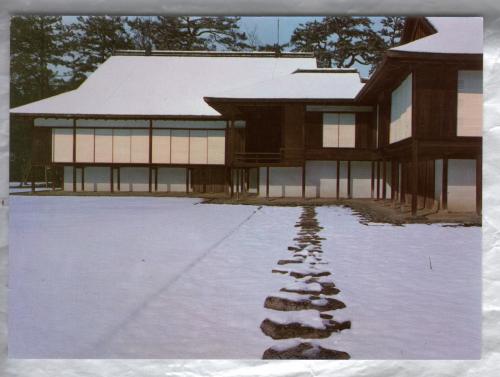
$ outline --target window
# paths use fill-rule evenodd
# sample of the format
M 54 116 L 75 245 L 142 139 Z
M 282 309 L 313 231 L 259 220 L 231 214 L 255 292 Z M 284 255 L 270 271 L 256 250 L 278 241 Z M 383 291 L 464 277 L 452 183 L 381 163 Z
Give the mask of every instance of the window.
M 355 148 L 355 113 L 323 113 L 323 147 L 338 148 Z

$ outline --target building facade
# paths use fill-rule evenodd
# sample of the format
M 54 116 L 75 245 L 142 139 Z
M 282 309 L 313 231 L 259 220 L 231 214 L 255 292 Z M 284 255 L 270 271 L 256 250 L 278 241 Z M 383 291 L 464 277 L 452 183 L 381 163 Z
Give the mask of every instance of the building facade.
M 369 80 L 363 80 L 354 69 L 317 69 L 313 55 L 299 53 L 269 53 L 155 52 L 149 57 L 134 51 L 110 58 L 76 90 L 10 110 L 13 115 L 30 119 L 34 127 L 34 164 L 60 166 L 64 173 L 64 191 L 218 192 L 233 195 L 247 194 L 268 197 L 326 198 L 370 198 L 392 200 L 395 205 L 409 206 L 414 214 L 423 207 L 460 212 L 481 212 L 482 72 L 482 20 L 475 18 L 418 18 L 407 19 L 401 45 L 386 52 L 382 62 Z

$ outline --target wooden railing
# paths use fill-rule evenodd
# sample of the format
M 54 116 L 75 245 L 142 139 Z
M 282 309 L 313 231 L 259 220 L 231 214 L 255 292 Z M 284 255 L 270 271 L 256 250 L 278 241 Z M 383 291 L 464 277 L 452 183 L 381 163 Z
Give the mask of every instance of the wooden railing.
M 281 148 L 279 152 L 239 152 L 235 153 L 235 162 L 239 163 L 252 164 L 270 164 L 293 163 L 298 163 L 303 161 L 304 157 L 304 150 L 300 148 Z

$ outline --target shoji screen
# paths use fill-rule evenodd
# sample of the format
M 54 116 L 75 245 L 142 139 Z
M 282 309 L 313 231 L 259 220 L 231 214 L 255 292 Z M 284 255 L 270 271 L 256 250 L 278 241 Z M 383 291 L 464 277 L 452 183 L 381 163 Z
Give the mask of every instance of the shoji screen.
M 482 122 L 483 106 L 482 71 L 458 71 L 458 92 L 457 115 L 457 136 L 482 136 Z
M 131 155 L 130 151 L 131 147 L 131 130 L 123 129 L 114 129 L 113 132 L 113 162 L 118 163 L 129 163 L 131 160 Z
M 131 129 L 131 163 L 149 163 L 149 129 Z
M 208 159 L 207 164 L 225 164 L 225 131 L 214 131 L 210 130 L 208 133 Z
M 105 163 L 112 162 L 113 158 L 113 133 L 112 129 L 95 129 L 95 163 Z
M 391 103 L 391 113 L 390 136 L 390 143 L 393 143 L 411 136 L 412 101 L 412 76 L 411 74 L 392 92 Z
M 339 143 L 339 114 L 335 113 L 323 113 L 323 147 L 338 147 Z
M 323 147 L 348 148 L 355 148 L 355 113 L 323 113 Z
M 171 163 L 189 163 L 189 130 L 171 130 Z
M 339 147 L 346 148 L 355 148 L 355 115 L 352 113 L 340 113 L 339 116 Z
M 73 162 L 73 129 L 69 128 L 52 128 L 53 148 L 53 152 L 52 156 L 53 162 Z
M 94 129 L 76 129 L 76 162 L 94 162 Z
M 170 134 L 170 130 L 166 129 L 154 129 L 153 132 L 152 149 L 153 147 L 152 154 L 152 163 L 170 163 L 170 152 L 171 154 L 170 146 L 171 138 Z
M 208 151 L 207 150 L 207 131 L 203 130 L 190 130 L 189 143 L 189 164 L 206 164 Z

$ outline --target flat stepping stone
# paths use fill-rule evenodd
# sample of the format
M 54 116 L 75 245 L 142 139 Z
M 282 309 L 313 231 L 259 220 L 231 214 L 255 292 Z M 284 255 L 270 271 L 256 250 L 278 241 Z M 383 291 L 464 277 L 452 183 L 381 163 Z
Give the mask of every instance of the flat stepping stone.
M 289 272 L 286 270 L 273 269 L 271 272 L 273 273 L 286 274 Z
M 329 349 L 309 343 L 300 343 L 300 344 L 286 348 L 272 347 L 265 351 L 262 357 L 264 359 L 288 359 L 286 360 L 294 359 L 303 360 L 307 359 L 340 360 L 345 360 L 350 359 L 350 355 L 346 352 Z
M 303 262 L 303 258 L 299 259 L 295 259 L 285 260 L 280 260 L 276 263 L 279 265 L 294 264 L 304 263 Z
M 338 332 L 342 330 L 350 328 L 350 322 L 344 322 L 340 323 L 332 320 L 325 320 L 325 324 L 324 328 L 311 327 L 305 324 L 298 322 L 285 323 L 285 324 L 275 322 L 269 319 L 265 319 L 261 324 L 260 327 L 264 334 L 274 339 L 286 339 L 297 338 L 314 339 L 327 338 L 334 332 Z
M 345 304 L 341 301 L 331 298 L 322 298 L 318 296 L 302 297 L 295 298 L 289 297 L 269 296 L 265 299 L 264 306 L 266 308 L 281 311 L 292 311 L 307 310 L 330 311 L 345 308 Z
M 291 270 L 290 275 L 296 278 L 312 277 L 316 277 L 327 276 L 331 275 L 331 273 L 327 271 L 317 271 L 319 272 L 309 271 L 300 272 L 296 271 L 292 271 Z

